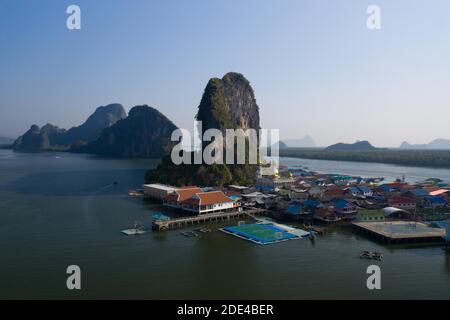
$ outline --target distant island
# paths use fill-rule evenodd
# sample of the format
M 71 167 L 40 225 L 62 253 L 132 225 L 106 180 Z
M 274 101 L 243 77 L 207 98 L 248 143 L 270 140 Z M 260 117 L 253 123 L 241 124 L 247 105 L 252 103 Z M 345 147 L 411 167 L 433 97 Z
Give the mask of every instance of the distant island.
M 330 146 L 324 149 L 326 151 L 370 151 L 377 150 L 370 142 L 366 141 L 358 141 L 352 144 L 340 143 L 338 143 Z
M 0 136 L 0 146 L 8 146 L 12 145 L 15 139 L 13 138 L 1 135 Z
M 97 139 L 103 129 L 113 125 L 120 120 L 126 118 L 126 112 L 122 105 L 118 104 L 111 104 L 106 106 L 98 107 L 95 111 L 82 125 L 66 130 L 51 124 L 47 124 L 41 128 L 35 124 L 23 135 L 16 140 L 13 145 L 13 150 L 23 152 L 58 151 L 68 151 L 75 145 L 82 145 L 87 144 Z
M 272 145 L 271 147 L 273 148 L 278 147 L 280 149 L 284 149 L 288 148 L 288 146 L 285 142 L 281 141 L 279 141 L 279 142 Z
M 109 157 L 124 158 L 160 158 L 167 154 L 171 144 L 170 138 L 171 134 L 177 127 L 166 117 L 156 109 L 146 105 L 133 107 L 128 116 L 122 104 L 110 104 L 106 106 L 98 107 L 95 111 L 82 125 L 65 130 L 51 124 L 47 124 L 41 128 L 34 124 L 27 132 L 14 141 L 12 147 L 13 151 L 24 152 L 63 151 L 68 152 L 96 154 Z
M 407 142 L 403 142 L 400 147 L 401 149 L 422 150 L 450 150 L 450 140 L 448 139 L 436 139 L 431 142 L 427 144 L 411 144 Z

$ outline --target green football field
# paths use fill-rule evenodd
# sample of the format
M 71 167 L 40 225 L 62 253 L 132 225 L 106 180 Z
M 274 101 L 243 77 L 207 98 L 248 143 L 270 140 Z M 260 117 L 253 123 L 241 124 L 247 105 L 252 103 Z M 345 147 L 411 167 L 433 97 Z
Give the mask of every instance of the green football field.
M 260 225 L 251 224 L 247 225 L 243 225 L 236 227 L 235 226 L 235 230 L 245 233 L 255 238 L 264 239 L 283 238 L 283 231 L 275 228 L 274 227 L 268 228 L 266 227 L 268 226 Z
M 287 232 L 286 231 L 271 225 L 257 224 L 246 224 L 244 225 L 236 226 L 224 228 L 225 231 L 230 232 L 238 236 L 261 243 L 267 243 L 285 240 L 299 237 L 295 235 Z

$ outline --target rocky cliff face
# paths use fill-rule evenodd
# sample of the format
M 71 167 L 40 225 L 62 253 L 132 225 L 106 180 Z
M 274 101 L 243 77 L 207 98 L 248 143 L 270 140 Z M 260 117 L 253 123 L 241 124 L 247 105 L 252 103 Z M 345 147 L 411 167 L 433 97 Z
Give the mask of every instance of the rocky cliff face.
M 446 139 L 436 139 L 431 142 L 427 144 L 411 144 L 407 142 L 403 142 L 400 147 L 402 149 L 428 149 L 433 150 L 431 149 L 440 150 L 449 150 L 450 148 L 450 140 Z
M 206 87 L 198 109 L 196 119 L 202 122 L 202 132 L 213 128 L 218 129 L 225 133 L 225 129 L 236 129 L 240 128 L 246 130 L 251 128 L 256 129 L 260 128 L 259 108 L 256 102 L 253 90 L 249 82 L 243 75 L 236 73 L 229 73 L 221 79 L 217 78 L 210 79 Z M 149 171 L 146 176 L 146 182 L 157 182 L 181 186 L 185 185 L 218 186 L 230 184 L 240 184 L 244 185 L 253 183 L 256 177 L 257 165 L 243 164 L 226 164 L 200 165 L 188 164 L 176 165 L 172 163 L 170 157 L 165 157 L 157 169 Z M 188 155 L 192 158 L 193 154 Z
M 62 138 L 66 131 L 50 124 L 48 124 L 40 128 L 36 125 L 32 125 L 30 129 L 22 136 L 15 141 L 13 145 L 13 149 L 17 151 L 28 152 L 36 152 L 50 150 L 61 150 L 65 148 L 65 146 L 59 144 Z
M 66 138 L 68 143 L 71 144 L 75 143 L 78 141 L 91 142 L 98 138 L 103 130 L 113 125 L 118 121 L 126 118 L 127 116 L 124 107 L 120 104 L 110 104 L 110 105 L 98 107 L 94 113 L 80 126 L 74 127 L 67 131 Z
M 89 117 L 87 121 L 80 126 L 71 128 L 70 130 L 61 129 L 55 126 L 48 124 L 41 128 L 36 125 L 34 125 L 22 136 L 17 139 L 13 145 L 13 149 L 17 151 L 27 152 L 31 152 L 63 150 L 68 150 L 75 144 L 86 144 L 94 140 L 99 136 L 101 131 L 117 122 L 117 121 L 126 117 L 126 113 L 122 105 L 118 104 L 113 104 L 106 106 L 97 108 L 95 112 Z
M 259 108 L 256 102 L 253 90 L 248 80 L 242 74 L 230 72 L 221 79 L 217 78 L 210 79 L 205 89 L 202 99 L 198 108 L 196 119 L 203 122 L 203 131 L 212 128 L 217 128 L 224 132 L 227 129 L 234 129 L 241 128 L 245 130 L 250 128 L 259 129 L 260 127 Z
M 81 147 L 78 151 L 114 157 L 139 158 L 159 158 L 169 152 L 172 145 L 170 140 L 172 132 L 177 128 L 170 120 L 157 110 L 146 105 L 138 106 L 131 109 L 127 118 L 119 121 L 114 125 L 106 129 L 101 133 L 99 138 L 85 147 Z

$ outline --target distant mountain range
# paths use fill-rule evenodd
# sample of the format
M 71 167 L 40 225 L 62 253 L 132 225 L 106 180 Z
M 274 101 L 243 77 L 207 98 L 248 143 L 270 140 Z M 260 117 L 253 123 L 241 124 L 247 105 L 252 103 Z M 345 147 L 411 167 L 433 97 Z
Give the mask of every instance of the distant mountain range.
M 301 139 L 288 139 L 280 141 L 280 149 L 283 148 L 305 148 L 316 147 L 316 143 L 311 136 L 307 135 Z
M 338 143 L 330 146 L 324 149 L 326 151 L 370 151 L 379 149 L 373 146 L 367 141 L 358 141 L 352 144 L 340 143 Z
M 10 145 L 14 142 L 14 138 L 9 137 L 1 135 L 0 136 L 0 145 Z
M 41 128 L 35 124 L 23 135 L 16 140 L 13 145 L 13 149 L 17 151 L 28 152 L 51 151 L 67 151 L 74 145 L 78 144 L 83 145 L 91 142 L 97 139 L 103 129 L 113 125 L 118 121 L 126 117 L 126 112 L 122 105 L 118 104 L 111 104 L 106 106 L 98 107 L 95 111 L 82 125 L 65 130 L 51 124 L 47 124 Z
M 96 140 L 84 146 L 74 146 L 71 151 L 97 154 L 110 157 L 131 158 L 158 158 L 168 153 L 171 145 L 171 133 L 178 128 L 165 116 L 157 110 L 147 105 L 133 107 L 130 111 L 128 117 L 121 120 L 111 126 L 104 129 Z
M 115 157 L 152 157 L 159 158 L 165 154 L 168 146 L 171 142 L 170 138 L 173 130 L 177 128 L 173 123 L 157 110 L 146 105 L 135 107 L 131 109 L 128 117 L 122 105 L 118 104 L 112 104 L 97 108 L 93 114 L 81 125 L 67 130 L 48 124 L 40 128 L 36 125 L 32 125 L 28 131 L 14 142 L 12 150 L 24 152 L 59 151 L 80 152 Z
M 427 149 L 440 150 L 438 149 L 445 150 L 450 149 L 450 140 L 446 139 L 437 139 L 427 144 L 410 144 L 407 142 L 403 142 L 400 147 L 402 149 Z

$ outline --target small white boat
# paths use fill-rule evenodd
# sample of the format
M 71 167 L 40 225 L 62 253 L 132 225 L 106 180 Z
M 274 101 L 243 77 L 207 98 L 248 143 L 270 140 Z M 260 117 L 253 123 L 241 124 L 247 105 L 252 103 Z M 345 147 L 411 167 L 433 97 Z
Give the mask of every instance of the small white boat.
M 144 196 L 144 194 L 143 190 L 129 190 L 129 196 L 134 197 L 140 197 Z

